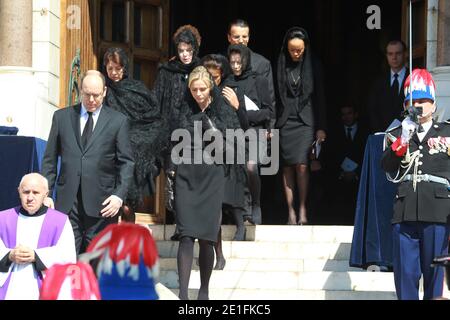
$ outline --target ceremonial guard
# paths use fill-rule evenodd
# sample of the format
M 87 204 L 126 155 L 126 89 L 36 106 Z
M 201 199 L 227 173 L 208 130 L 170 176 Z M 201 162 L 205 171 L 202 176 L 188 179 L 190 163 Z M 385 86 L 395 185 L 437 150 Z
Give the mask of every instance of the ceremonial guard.
M 388 178 L 399 185 L 394 204 L 393 225 L 393 264 L 396 292 L 400 300 L 419 300 L 419 281 L 423 274 L 424 299 L 431 299 L 442 296 L 443 288 L 444 272 L 442 268 L 435 268 L 431 266 L 434 258 L 446 254 L 448 250 L 450 203 L 450 122 L 437 123 L 433 119 L 433 115 L 436 110 L 435 97 L 435 84 L 430 73 L 423 69 L 415 69 L 405 82 L 405 118 L 400 126 L 386 132 L 385 149 L 382 159 L 382 167 L 388 174 Z

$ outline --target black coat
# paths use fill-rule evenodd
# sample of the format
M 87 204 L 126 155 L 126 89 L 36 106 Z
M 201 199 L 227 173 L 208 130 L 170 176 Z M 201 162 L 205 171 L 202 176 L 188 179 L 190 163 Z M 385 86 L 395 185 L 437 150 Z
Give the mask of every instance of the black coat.
M 180 235 L 216 242 L 221 220 L 221 209 L 224 198 L 225 179 L 226 169 L 224 165 L 216 164 L 209 164 L 202 162 L 201 164 L 183 163 L 177 166 L 175 186 L 175 206 L 177 225 Z M 204 122 L 209 119 L 214 126 L 224 134 L 226 129 L 234 129 L 239 128 L 239 122 L 236 115 L 226 103 L 217 88 L 215 87 L 212 104 L 202 113 L 195 101 L 188 96 L 188 103 L 183 104 L 178 122 L 178 127 L 186 129 L 190 133 L 191 141 L 195 141 L 193 137 L 195 121 Z M 199 145 L 190 145 L 192 158 Z M 203 130 L 210 129 L 204 125 Z
M 161 110 L 160 112 L 163 118 L 169 125 L 170 131 L 171 131 L 177 128 L 177 119 L 179 116 L 181 106 L 184 102 L 188 94 L 188 83 L 187 83 L 190 72 L 196 67 L 199 61 L 196 57 L 190 65 L 183 65 L 178 60 L 170 61 L 161 65 L 160 65 L 154 85 L 153 89 L 159 104 Z
M 396 119 L 401 120 L 402 116 L 401 115 L 403 111 L 404 91 L 402 88 L 399 95 L 394 94 L 391 88 L 391 73 L 389 72 L 377 78 L 371 88 L 367 105 L 367 115 L 371 134 L 372 133 L 385 131 L 395 118 Z M 403 88 L 407 77 L 409 76 L 407 71 L 400 87 Z
M 273 78 L 272 67 L 270 61 L 263 56 L 257 53 L 250 50 L 251 60 L 251 67 L 254 72 L 258 75 L 266 79 L 267 80 L 268 92 L 272 107 L 274 110 L 276 104 L 275 97 Z
M 235 89 L 239 98 L 246 96 L 258 106 L 259 110 L 247 110 L 247 116 L 250 127 L 267 128 L 271 127 L 271 120 L 275 118 L 275 112 L 270 95 L 269 84 L 267 78 L 259 75 L 252 68 L 251 51 L 248 47 L 241 45 L 230 45 L 228 50 L 239 51 L 242 59 L 242 73 L 238 76 L 232 75 L 223 82 L 223 85 Z M 245 107 L 245 102 L 240 99 L 240 105 Z
M 404 181 L 399 184 L 397 193 L 395 198 L 393 223 L 410 222 L 449 223 L 450 207 L 450 192 L 445 185 L 433 182 L 418 182 L 416 191 L 413 190 L 413 181 Z M 450 158 L 448 152 L 440 152 L 433 155 L 429 153 L 430 149 L 428 142 L 430 138 L 445 137 L 450 137 L 450 123 L 434 123 L 421 143 L 415 134 L 410 142 L 410 153 L 420 150 L 421 158 L 418 160 L 422 163 L 418 169 L 418 174 L 429 174 L 448 179 L 450 179 Z M 404 157 L 398 157 L 389 146 L 385 151 L 382 157 L 382 166 L 385 171 L 395 174 L 400 167 L 401 162 Z M 401 137 L 401 127 L 400 127 L 389 132 L 396 137 Z M 401 168 L 400 175 L 404 172 Z M 412 168 L 409 173 L 413 173 Z
M 73 208 L 80 187 L 85 211 L 87 215 L 97 218 L 101 218 L 100 212 L 103 208 L 102 204 L 110 195 L 115 195 L 124 200 L 126 199 L 128 188 L 133 177 L 134 163 L 129 134 L 129 124 L 126 116 L 104 105 L 101 110 L 92 135 L 85 149 L 81 148 L 80 119 L 81 104 L 59 110 L 54 113 L 52 125 L 47 143 L 42 166 L 42 174 L 48 179 L 50 194 L 56 187 L 56 198 L 55 209 L 67 213 Z M 61 157 L 61 165 L 58 178 L 57 173 L 58 157 Z

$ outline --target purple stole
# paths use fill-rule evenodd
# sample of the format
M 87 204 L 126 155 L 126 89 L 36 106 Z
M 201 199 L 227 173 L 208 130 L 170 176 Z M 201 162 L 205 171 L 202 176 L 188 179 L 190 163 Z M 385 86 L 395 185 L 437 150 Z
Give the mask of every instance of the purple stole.
M 60 237 L 68 217 L 67 215 L 58 211 L 49 208 L 45 215 L 40 234 L 37 249 L 54 246 L 56 245 Z M 16 239 L 17 225 L 20 207 L 10 209 L 0 212 L 0 236 L 6 247 L 12 249 L 16 247 Z M 2 287 L 0 287 L 0 300 L 4 300 L 7 292 L 11 276 L 10 274 Z M 38 275 L 38 287 L 41 287 L 42 280 L 41 275 Z

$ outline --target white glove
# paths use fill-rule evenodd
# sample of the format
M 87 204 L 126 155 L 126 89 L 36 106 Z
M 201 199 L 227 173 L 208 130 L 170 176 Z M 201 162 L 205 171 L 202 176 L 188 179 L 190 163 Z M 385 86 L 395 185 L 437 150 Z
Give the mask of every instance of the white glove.
M 407 144 L 413 135 L 414 133 L 418 128 L 418 124 L 414 122 L 408 117 L 407 117 L 403 120 L 402 125 L 402 133 L 401 138 L 402 144 Z

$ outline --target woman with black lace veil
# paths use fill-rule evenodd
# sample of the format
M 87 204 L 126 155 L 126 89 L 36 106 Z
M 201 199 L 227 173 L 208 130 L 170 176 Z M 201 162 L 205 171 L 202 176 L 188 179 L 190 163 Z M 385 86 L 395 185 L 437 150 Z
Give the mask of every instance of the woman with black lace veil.
M 305 29 L 298 27 L 293 27 L 286 32 L 278 61 L 277 75 L 278 93 L 281 102 L 278 106 L 276 128 L 280 129 L 280 148 L 283 170 L 283 184 L 289 212 L 287 224 L 308 224 L 306 209 L 309 177 L 309 155 L 313 141 L 320 143 L 324 141 L 326 137 L 325 129 L 326 121 L 326 108 L 320 64 L 311 54 L 310 39 Z M 298 221 L 294 205 L 294 193 L 297 186 L 299 200 Z
M 106 79 L 107 93 L 105 100 L 106 105 L 122 113 L 128 117 L 130 125 L 130 141 L 135 159 L 134 179 L 131 185 L 125 202 L 123 220 L 134 222 L 134 213 L 142 202 L 142 196 L 146 194 L 150 195 L 155 193 L 155 178 L 159 175 L 164 151 L 167 147 L 169 132 L 166 124 L 160 113 L 158 101 L 153 93 L 147 88 L 143 82 L 129 78 L 128 59 L 124 50 L 120 48 L 109 48 L 106 52 L 103 59 L 103 73 Z
M 236 129 L 240 127 L 237 116 L 226 103 L 207 70 L 202 65 L 193 70 L 188 79 L 190 93 L 180 110 L 177 127 L 188 133 L 192 143 L 186 144 L 184 140 L 187 134 L 181 136 L 183 148 L 176 151 L 181 151 L 180 158 L 184 159 L 181 163 L 177 163 L 175 203 L 176 219 L 179 235 L 179 244 L 177 258 L 180 292 L 179 297 L 183 300 L 188 300 L 188 286 L 191 272 L 195 239 L 199 240 L 199 259 L 201 286 L 198 295 L 198 300 L 209 299 L 209 280 L 213 269 L 214 259 L 214 245 L 218 240 L 218 234 L 220 227 L 221 211 L 224 195 L 226 168 L 220 161 L 216 161 L 225 150 L 226 145 L 221 143 L 222 147 L 209 149 L 210 145 L 202 137 L 195 137 L 196 134 L 214 133 L 214 139 L 220 139 L 219 146 L 225 135 L 226 129 Z M 194 163 L 196 153 L 202 155 L 201 163 Z M 201 124 L 202 132 L 197 128 Z M 196 141 L 203 141 L 203 143 L 196 143 Z

